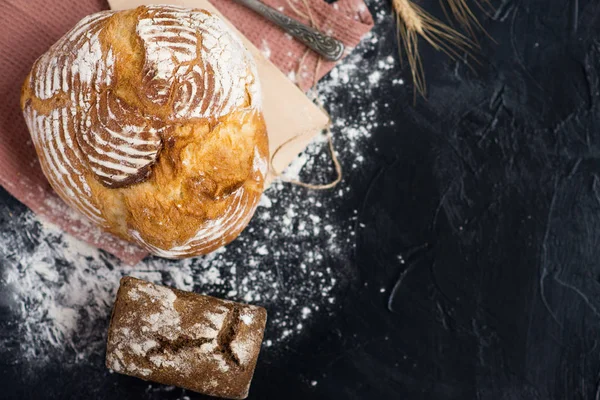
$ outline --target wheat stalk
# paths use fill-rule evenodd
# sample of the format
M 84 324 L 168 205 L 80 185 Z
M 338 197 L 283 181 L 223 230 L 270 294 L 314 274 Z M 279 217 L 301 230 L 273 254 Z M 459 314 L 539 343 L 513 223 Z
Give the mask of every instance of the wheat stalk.
M 440 0 L 440 3 L 447 18 L 450 19 L 446 7 L 446 2 L 450 9 L 451 13 L 459 24 L 477 44 L 478 42 L 476 33 L 481 32 L 490 38 L 491 38 L 467 4 L 466 0 Z M 476 0 L 475 2 L 482 11 L 488 14 L 493 11 L 493 7 L 489 1 L 490 0 Z
M 436 19 L 420 7 L 409 0 L 392 0 L 393 9 L 396 17 L 398 39 L 406 53 L 415 89 L 415 96 L 418 91 L 424 98 L 427 92 L 422 62 L 418 49 L 418 39 L 422 38 L 438 51 L 442 51 L 452 58 L 460 58 L 460 51 L 469 55 L 475 43 L 454 29 Z M 474 35 L 471 23 L 477 20 L 463 0 L 447 0 L 451 10 L 461 25 L 469 27 L 468 32 Z M 481 0 L 487 4 L 489 0 Z M 477 22 L 476 26 L 482 26 Z

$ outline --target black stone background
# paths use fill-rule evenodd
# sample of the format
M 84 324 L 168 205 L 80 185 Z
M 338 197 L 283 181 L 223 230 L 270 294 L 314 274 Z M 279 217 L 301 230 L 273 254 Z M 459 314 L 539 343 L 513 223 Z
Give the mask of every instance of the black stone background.
M 356 249 L 345 259 L 326 260 L 329 266 L 349 271 L 350 281 L 339 295 L 333 317 L 323 316 L 311 329 L 282 349 L 262 352 L 250 395 L 255 399 L 598 399 L 600 395 L 600 158 L 600 19 L 600 3 L 592 0 L 493 1 L 498 10 L 492 18 L 476 12 L 496 43 L 484 38 L 474 71 L 422 45 L 429 90 L 428 100 L 418 99 L 415 107 L 411 86 L 383 85 L 372 94 L 390 102 L 390 107 L 380 110 L 381 120 L 395 119 L 395 126 L 376 128 L 364 153 L 367 158 L 360 173 L 347 174 L 342 184 L 353 189 L 343 204 L 336 205 L 340 221 L 349 220 L 354 209 L 359 209 Z M 0 359 L 0 398 L 173 399 L 183 396 L 181 390 L 148 392 L 146 382 L 106 372 L 102 354 L 85 366 L 52 365 L 27 380 L 16 360 Z M 365 55 L 374 61 L 396 53 L 392 19 L 374 28 L 381 40 L 378 49 Z M 26 209 L 2 190 L 0 197 L 0 220 L 5 229 L 15 229 L 9 221 Z M 342 89 L 333 99 L 350 115 L 364 107 Z M 7 308 L 0 309 L 0 336 L 17 332 L 3 323 L 11 317 Z M 422 1 L 425 8 L 439 11 L 436 1 Z M 406 65 L 397 74 L 408 80 Z M 300 196 L 304 189 L 291 187 Z

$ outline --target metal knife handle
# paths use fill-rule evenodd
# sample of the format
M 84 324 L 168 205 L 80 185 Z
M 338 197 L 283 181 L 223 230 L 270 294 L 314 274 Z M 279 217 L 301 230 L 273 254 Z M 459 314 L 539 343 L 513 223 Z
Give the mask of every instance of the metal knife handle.
M 257 0 L 234 0 L 237 2 L 248 7 L 277 25 L 285 31 L 314 51 L 323 56 L 327 61 L 338 61 L 342 56 L 344 51 L 344 47 L 343 43 L 332 37 L 326 35 L 281 13 Z

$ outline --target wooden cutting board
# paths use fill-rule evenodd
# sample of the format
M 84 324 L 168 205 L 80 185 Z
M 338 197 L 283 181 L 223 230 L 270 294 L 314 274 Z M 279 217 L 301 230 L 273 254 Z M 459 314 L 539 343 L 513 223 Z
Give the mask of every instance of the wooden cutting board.
M 278 151 L 276 158 L 272 160 L 275 171 L 280 172 L 296 158 L 299 153 L 304 150 L 311 140 L 315 136 L 325 128 L 329 118 L 294 84 L 275 66 L 245 37 L 220 13 L 206 0 L 161 0 L 161 4 L 177 5 L 189 8 L 198 8 L 205 9 L 223 18 L 239 35 L 256 60 L 263 94 L 263 111 L 268 131 L 270 151 L 272 155 L 274 150 L 293 138 L 297 138 L 288 143 Z M 140 5 L 156 4 L 156 1 L 140 0 L 108 0 L 110 7 L 115 10 L 120 10 L 134 8 Z

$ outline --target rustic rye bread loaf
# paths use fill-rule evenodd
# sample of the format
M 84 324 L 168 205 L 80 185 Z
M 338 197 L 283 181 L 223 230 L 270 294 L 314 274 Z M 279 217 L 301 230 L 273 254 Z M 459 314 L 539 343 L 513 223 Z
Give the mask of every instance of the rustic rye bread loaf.
M 247 395 L 259 353 L 266 321 L 266 312 L 264 308 L 219 299 L 157 285 L 130 277 L 124 277 L 121 281 L 109 328 L 106 361 L 107 367 L 117 372 L 160 383 L 178 386 L 208 395 L 234 399 L 244 399 Z

